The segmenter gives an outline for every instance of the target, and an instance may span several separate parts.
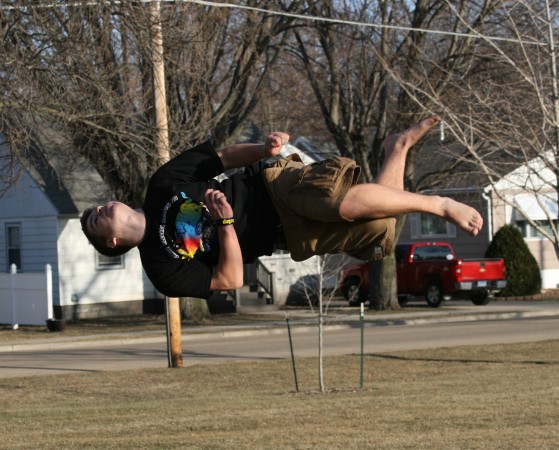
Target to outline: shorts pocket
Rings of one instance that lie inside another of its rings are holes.
[[[336,197],[343,190],[347,190],[348,187],[356,183],[360,170],[359,166],[353,160],[342,157],[336,157],[312,164],[304,167],[298,184],[293,189],[294,193],[300,190],[314,190],[319,191],[329,197]]]

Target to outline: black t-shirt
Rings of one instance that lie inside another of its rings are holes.
[[[239,240],[244,262],[252,262],[257,256],[272,254],[280,222],[266,191],[260,172],[261,166],[257,164],[236,173],[221,182],[213,178],[224,172],[221,160],[208,141],[182,153],[158,169],[150,180],[142,209],[146,217],[146,234],[139,248],[142,264],[148,277],[160,292],[171,297],[186,297],[209,298],[211,277],[219,256],[219,246],[216,227],[203,203],[205,191],[210,188],[222,191],[233,208],[235,222],[234,226]]]

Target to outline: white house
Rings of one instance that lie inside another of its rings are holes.
[[[50,264],[52,268],[54,313],[57,318],[81,318],[122,313],[139,313],[161,301],[160,297],[144,274],[141,266],[138,252],[134,250],[119,258],[105,258],[98,254],[83,236],[79,219],[82,210],[107,199],[108,192],[98,173],[88,165],[51,156],[47,162],[41,153],[30,148],[27,159],[18,161],[13,171],[0,173],[0,250],[0,270],[8,272],[11,264],[15,262],[20,272],[43,272],[46,264]],[[3,145],[2,154],[7,155],[7,148]]]
[[[551,167],[555,166],[553,159],[553,153],[549,152],[547,154],[537,157],[507,174],[492,186],[487,186],[484,190],[487,197],[490,201],[492,214],[491,223],[495,230],[506,224],[516,224],[520,230],[531,252],[539,264],[542,277],[542,285],[543,289],[559,288],[559,261],[558,256],[551,241],[535,229],[534,224],[538,224],[551,233],[551,221],[557,228],[558,223],[557,178]]]

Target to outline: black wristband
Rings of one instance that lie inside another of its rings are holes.
[[[231,218],[217,219],[216,220],[216,225],[221,226],[231,225],[234,224],[234,219],[232,216]]]

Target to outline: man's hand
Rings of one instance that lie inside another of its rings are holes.
[[[289,134],[282,132],[272,132],[267,136],[264,146],[264,153],[266,157],[270,157],[275,156],[280,152],[283,145],[288,143],[289,139]]]
[[[205,193],[204,201],[213,219],[217,220],[222,219],[233,218],[233,212],[232,208],[227,199],[224,193],[218,190],[208,189]]]

